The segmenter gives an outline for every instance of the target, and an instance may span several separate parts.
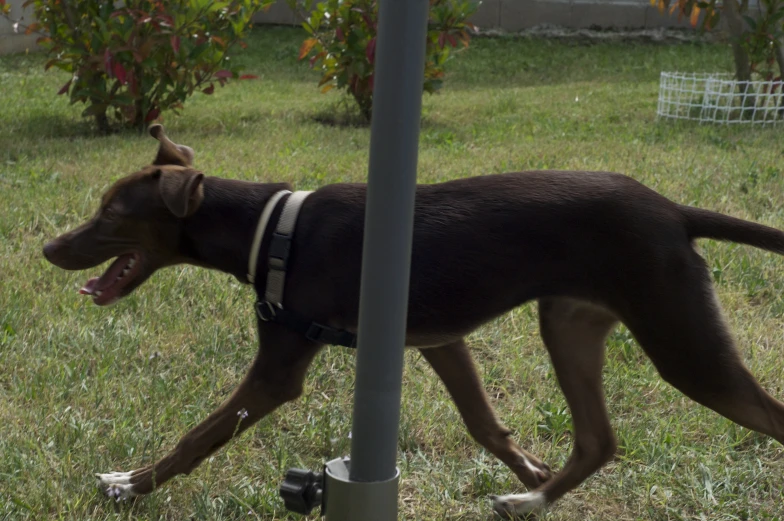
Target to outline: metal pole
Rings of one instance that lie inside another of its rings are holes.
[[[381,0],[376,51],[375,85],[372,118],[368,184],[365,219],[351,452],[350,460],[337,459],[326,464],[324,477],[324,511],[327,521],[393,521],[397,520],[398,471],[396,461],[411,254],[417,159],[429,0]]]
[[[395,476],[401,389],[408,295],[416,173],[429,0],[381,0],[380,5],[374,99],[372,117],[367,201],[361,283],[355,394],[353,418],[350,475],[352,481],[370,482],[387,480]]]
[[[393,521],[397,520],[398,471],[396,461],[411,254],[417,159],[429,0],[380,0],[370,150],[362,267],[351,452],[350,460],[336,459],[325,465],[322,513],[328,521]]]

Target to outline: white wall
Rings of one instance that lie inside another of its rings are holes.
[[[633,28],[688,27],[688,21],[678,22],[677,16],[661,15],[656,7],[651,6],[649,0],[485,0],[471,21],[483,29],[500,29],[510,31],[516,31],[542,24],[549,24],[572,28]],[[298,22],[284,0],[278,0],[269,11],[257,14],[253,19],[258,23],[293,24]]]
[[[27,50],[36,50],[36,46],[35,41],[40,35],[33,34],[29,35],[25,35],[23,30],[17,33],[14,32],[12,23],[3,17],[0,17],[0,55],[16,52],[23,52]],[[11,5],[11,19],[17,20],[24,15],[23,24],[31,23],[32,19],[31,13],[32,9],[30,6],[24,13],[22,9],[23,0],[12,0],[8,3]]]

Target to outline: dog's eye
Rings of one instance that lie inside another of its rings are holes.
[[[117,214],[115,210],[110,207],[107,207],[103,209],[102,213],[102,217],[107,220],[114,220],[117,216]]]

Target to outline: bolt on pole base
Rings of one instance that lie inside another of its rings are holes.
[[[323,483],[323,473],[317,473],[301,469],[289,469],[286,474],[285,479],[279,489],[279,493],[284,502],[285,508],[289,511],[305,515],[309,514],[314,508],[322,506]]]
[[[398,488],[400,473],[398,467],[393,478],[385,481],[363,482],[350,481],[349,476],[350,463],[349,458],[339,458],[326,463],[324,473],[324,504],[322,508],[322,514],[327,521],[396,521],[398,510]]]

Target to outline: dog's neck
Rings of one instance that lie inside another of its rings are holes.
[[[292,188],[284,183],[256,183],[207,177],[204,181],[204,198],[198,210],[184,222],[180,251],[188,263],[222,271],[233,275],[242,282],[247,282],[247,267],[254,233],[261,213],[266,203],[275,192]],[[259,269],[263,269],[264,260],[261,256]]]

